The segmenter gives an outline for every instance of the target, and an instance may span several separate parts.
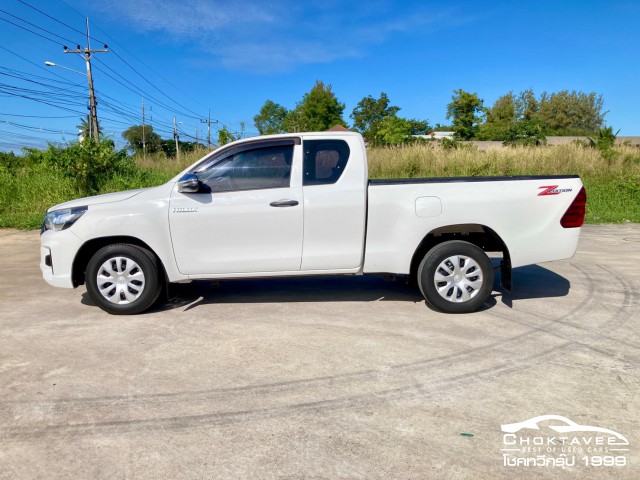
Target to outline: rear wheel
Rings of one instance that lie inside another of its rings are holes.
[[[462,241],[447,241],[436,246],[427,252],[418,269],[417,279],[421,292],[429,304],[436,309],[448,313],[467,313],[477,310],[489,297],[493,289],[494,275],[493,266],[488,256],[478,247],[470,243]]]
[[[115,244],[104,247],[94,254],[88,264],[86,272],[86,280],[87,290],[92,300],[102,309],[109,313],[119,315],[130,315],[140,313],[150,307],[157,299],[161,290],[161,283],[157,265],[154,255],[146,249],[131,244]]]

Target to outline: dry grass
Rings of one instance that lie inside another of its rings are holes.
[[[550,147],[510,147],[491,149],[485,152],[481,152],[474,148],[444,149],[427,145],[420,145],[395,148],[371,148],[368,153],[370,178],[389,178],[399,176],[423,177],[456,176],[516,175],[575,174],[594,176],[626,175],[632,172],[640,176],[640,151],[633,147],[622,146],[616,149],[617,154],[610,161],[603,157],[600,151],[575,144],[568,144]]]
[[[167,157],[163,153],[157,154],[148,154],[144,159],[142,155],[137,155],[133,157],[137,165],[144,169],[150,169],[159,172],[166,172],[171,177],[183,170],[207,154],[208,150],[203,148],[193,151],[193,152],[181,153],[179,160]]]
[[[494,149],[482,152],[474,148],[444,149],[427,145],[419,145],[396,148],[375,148],[368,151],[370,178],[404,178],[468,176],[541,175],[576,174],[580,175],[586,187],[589,199],[587,209],[587,222],[600,223],[640,222],[640,152],[636,147],[620,146],[607,153],[577,144],[568,144],[550,147],[513,147]]]

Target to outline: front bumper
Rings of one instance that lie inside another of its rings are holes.
[[[69,229],[60,231],[45,231],[41,236],[40,259],[40,267],[45,281],[52,286],[64,288],[74,288],[72,277],[73,263],[77,253],[83,242]]]

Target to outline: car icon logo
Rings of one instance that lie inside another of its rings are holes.
[[[557,415],[541,415],[521,422],[501,425],[502,431],[506,433],[515,433],[521,430],[526,429],[540,430],[538,423],[551,420],[563,423],[558,425],[547,425],[548,428],[559,433],[584,432],[596,432],[608,435],[617,438],[620,442],[610,443],[610,445],[629,445],[628,440],[621,434],[612,430],[596,426],[584,425],[578,424],[563,416]]]

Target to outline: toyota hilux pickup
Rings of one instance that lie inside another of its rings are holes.
[[[452,313],[472,312],[482,306],[493,291],[494,271],[500,267],[502,288],[511,290],[511,268],[573,257],[585,215],[586,193],[577,175],[369,180],[365,145],[360,134],[349,132],[324,132],[263,136],[233,142],[210,153],[165,184],[155,187],[95,196],[66,202],[49,209],[42,224],[40,266],[45,281],[56,287],[74,288],[84,284],[94,303],[111,314],[137,314],[149,308],[172,283],[187,283],[192,280],[325,275],[400,274],[414,280],[432,309]],[[496,268],[488,254],[502,259]]]

